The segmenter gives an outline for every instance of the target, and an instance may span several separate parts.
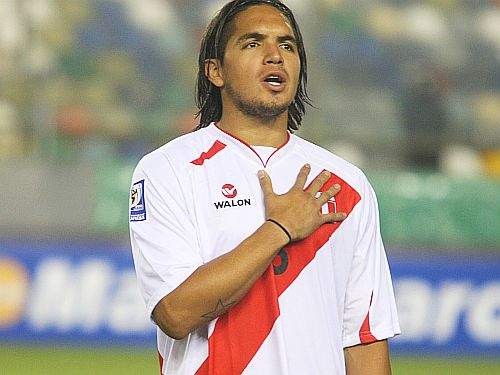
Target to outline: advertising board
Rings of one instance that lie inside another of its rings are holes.
[[[394,257],[390,259],[400,323],[403,334],[391,341],[391,351],[409,354],[442,354],[453,355],[500,354],[500,260],[498,256],[482,258],[476,255],[446,256],[418,256],[414,251],[411,256],[401,257]]]
[[[93,343],[105,345],[122,344],[133,344],[140,345],[154,343],[155,332],[152,324],[148,317],[138,290],[130,252],[120,247],[103,244],[81,246],[73,244],[69,245],[25,244],[0,244],[0,312],[0,316],[6,316],[0,320],[0,339],[36,342],[49,341],[79,344]]]
[[[80,345],[92,344],[105,345],[143,345],[154,346],[155,340],[154,326],[146,315],[145,308],[137,287],[131,254],[127,247],[107,244],[88,244],[0,243],[0,340],[21,341],[33,343],[58,342]],[[390,341],[392,353],[419,354],[476,355],[500,355],[500,257],[483,258],[468,256],[425,256],[413,251],[407,255],[389,257],[398,307],[399,317],[403,334]]]

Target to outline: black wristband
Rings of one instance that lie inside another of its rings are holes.
[[[272,219],[268,219],[265,221],[269,221],[275,224],[283,230],[288,237],[289,239],[289,243],[292,242],[292,238],[290,234],[286,228],[278,222]]]

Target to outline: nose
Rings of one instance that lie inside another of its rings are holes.
[[[275,64],[280,65],[278,64],[283,64],[283,59],[279,46],[278,46],[274,44],[270,44],[266,49],[265,64]]]

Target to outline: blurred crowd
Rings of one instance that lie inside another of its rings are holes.
[[[305,37],[309,60],[310,92],[316,108],[310,108],[301,134],[366,168],[388,167],[439,170],[459,176],[500,176],[500,1],[431,0],[423,1],[393,1],[291,0],[285,2],[295,11]],[[194,90],[199,43],[207,23],[225,1],[201,0],[0,0],[0,163],[15,159],[29,159],[71,162],[134,162],[142,155],[195,126]]]

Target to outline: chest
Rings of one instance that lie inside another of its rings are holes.
[[[262,191],[257,174],[264,167],[256,163],[249,163],[235,157],[229,158],[220,163],[214,163],[198,170],[192,175],[193,183],[197,191],[193,194],[195,202],[194,206],[196,222],[201,242],[202,253],[207,261],[227,252],[235,247],[244,239],[253,233],[265,221],[265,209]],[[288,182],[288,175],[292,176],[295,168],[266,168],[276,186],[276,190],[280,189],[285,191],[293,185]]]
[[[306,186],[323,170],[328,168],[324,165],[297,156],[284,159],[279,162],[265,167],[261,164],[250,161],[235,155],[231,155],[215,163],[209,163],[194,171],[190,185],[194,187],[192,194],[194,202],[193,208],[204,261],[208,261],[235,248],[244,239],[251,235],[265,220],[265,208],[262,190],[257,175],[259,170],[265,169],[272,181],[273,191],[277,194],[283,194],[290,190],[295,182],[300,168],[306,163],[311,164],[311,171]],[[322,211],[327,212],[337,207],[335,200],[324,207]]]
[[[281,195],[290,190],[296,180],[300,168],[306,163],[311,164],[311,171],[306,186],[324,169],[330,169],[325,165],[301,158],[289,159],[265,168],[257,163],[248,163],[234,156],[219,163],[211,163],[197,170],[191,177],[196,190],[193,194],[194,200],[194,213],[202,255],[205,263],[232,250],[255,231],[265,220],[265,208],[262,190],[256,173],[264,168],[271,178],[274,192]],[[311,285],[318,293],[313,302],[307,304],[313,306],[331,306],[336,303],[337,297],[342,298],[354,250],[357,229],[354,221],[349,218],[344,223],[321,227],[309,238],[301,243],[294,243],[281,251],[273,263],[277,286],[306,300],[311,293]],[[326,212],[337,209],[350,212],[357,202],[352,199],[353,194],[348,193],[349,185],[342,180],[343,189],[333,202],[322,207],[322,211]],[[335,175],[335,182],[341,182],[339,177]]]

